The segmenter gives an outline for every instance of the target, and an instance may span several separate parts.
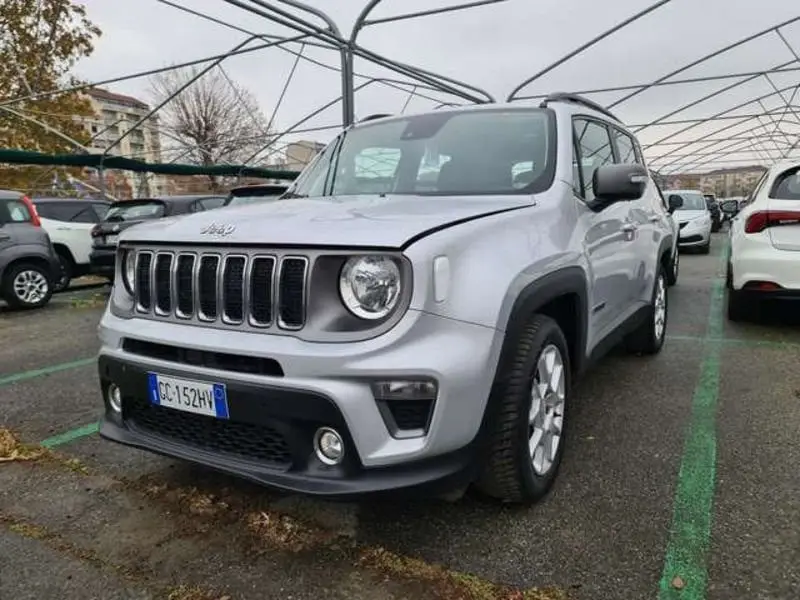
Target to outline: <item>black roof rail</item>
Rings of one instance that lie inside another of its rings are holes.
[[[546,108],[549,103],[554,102],[571,102],[583,105],[586,107],[601,113],[610,118],[621,123],[623,122],[615,115],[607,109],[599,104],[580,95],[566,92],[561,92],[548,95],[540,104],[540,108]]]
[[[373,120],[390,117],[394,115],[387,113],[376,113],[378,114],[373,114],[366,117],[360,120],[359,123],[361,123]]]

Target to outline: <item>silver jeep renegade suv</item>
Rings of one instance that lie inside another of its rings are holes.
[[[414,488],[442,495],[474,484],[485,493],[507,502],[531,502],[543,497],[554,480],[563,454],[573,385],[592,361],[621,341],[637,354],[658,353],[664,341],[668,307],[666,289],[676,278],[676,242],[667,205],[650,176],[636,138],[610,113],[581,97],[561,93],[532,108],[509,105],[468,106],[409,116],[370,118],[343,131],[306,167],[282,199],[143,224],[123,233],[116,261],[116,282],[100,325],[99,371],[105,410],[100,435],[116,442],[197,463],[288,491],[334,496]]]

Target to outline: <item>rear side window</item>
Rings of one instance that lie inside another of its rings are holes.
[[[21,200],[11,199],[7,199],[5,200],[0,200],[0,222],[21,223],[32,222],[32,216],[27,206]]]
[[[776,179],[773,185],[769,197],[773,199],[790,200],[800,200],[800,168],[794,168],[780,174]],[[757,189],[753,194],[753,198],[757,192]]]
[[[202,205],[205,210],[209,210],[221,207],[225,202],[225,197],[213,197],[211,198],[205,198],[200,200],[200,204]]]

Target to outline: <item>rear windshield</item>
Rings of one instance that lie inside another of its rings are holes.
[[[0,223],[23,223],[32,221],[32,216],[27,206],[23,201],[16,199],[0,199]]]
[[[770,198],[788,200],[800,200],[800,169],[794,168],[779,175],[774,184]]]
[[[163,217],[165,212],[165,208],[163,203],[156,200],[142,202],[138,201],[126,201],[112,204],[105,215],[105,221],[125,221],[160,218]]]
[[[303,171],[289,191],[289,197],[306,196],[312,197],[362,194],[463,195],[529,194],[546,190],[552,182],[555,144],[552,115],[542,109],[490,109],[432,113],[365,124],[343,133],[333,142]]]

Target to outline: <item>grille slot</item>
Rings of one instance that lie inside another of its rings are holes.
[[[286,257],[281,264],[279,283],[279,296],[278,309],[279,325],[287,329],[298,329],[303,326],[305,314],[305,281],[308,262],[304,257]]]
[[[191,317],[194,310],[194,279],[195,255],[182,254],[177,258],[176,281],[176,313],[179,317],[186,318]]]
[[[251,270],[250,305],[250,316],[251,324],[258,326],[267,326],[271,324],[272,318],[273,276],[276,262],[274,257],[261,257],[253,258]]]
[[[218,256],[203,256],[200,262],[200,266],[198,278],[198,294],[200,315],[200,319],[212,321],[217,318],[217,273],[219,269],[220,260]]]
[[[247,259],[243,256],[230,256],[226,258],[223,273],[222,283],[223,303],[223,317],[228,322],[236,324],[243,322],[244,312],[244,288],[245,270]]]
[[[150,274],[152,259],[152,253],[148,252],[139,252],[136,258],[136,275],[135,279],[136,287],[136,300],[138,308],[142,311],[149,311],[152,307],[152,298]]]
[[[189,250],[185,251],[165,248],[152,250],[136,250],[135,298],[138,312],[158,318],[178,318],[182,320],[214,324],[218,327],[240,327],[294,331],[302,329],[306,323],[306,310],[311,262],[306,256],[274,254],[261,254],[249,251]]]
[[[163,315],[170,314],[172,307],[172,298],[171,271],[173,258],[171,254],[156,254],[154,285],[155,283],[155,304],[156,312]]]

